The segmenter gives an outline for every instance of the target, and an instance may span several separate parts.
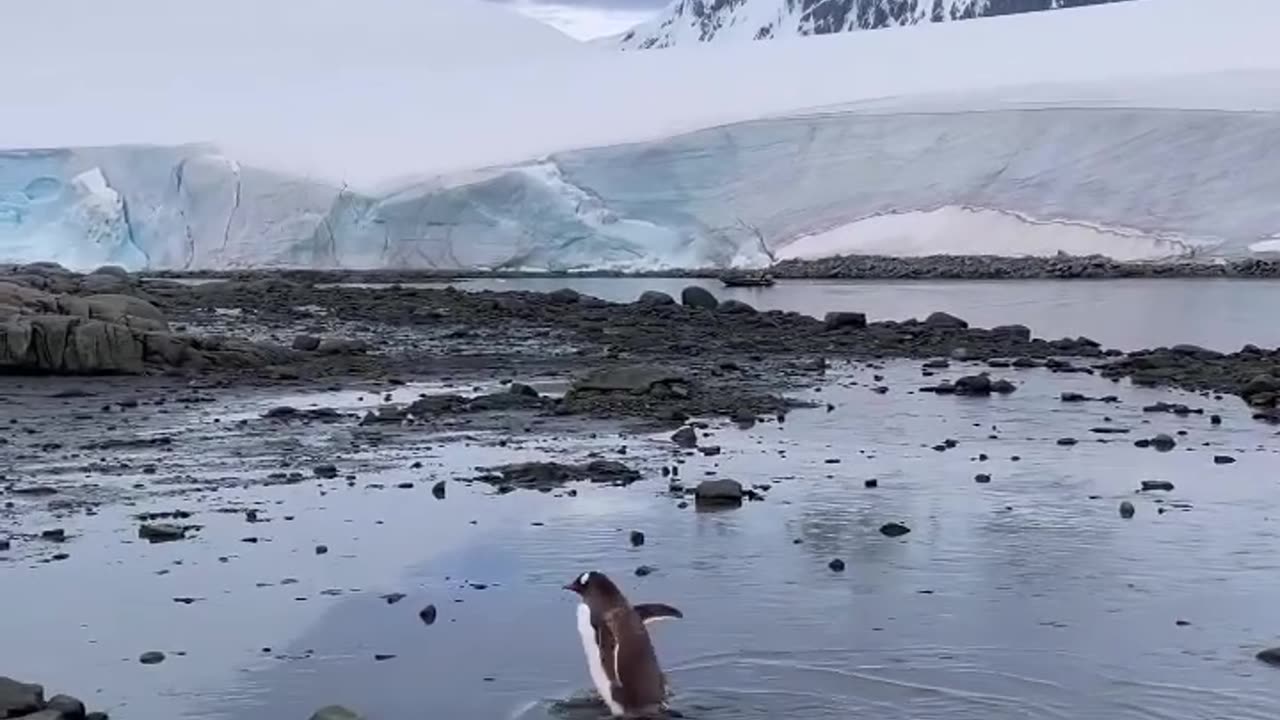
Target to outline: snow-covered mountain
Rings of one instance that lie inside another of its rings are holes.
[[[182,55],[182,34],[196,32],[181,13],[157,14],[145,33],[111,14],[116,5],[166,0],[46,0],[16,5],[5,18],[42,36],[0,45],[0,66],[25,68],[8,76],[0,132],[0,262],[53,259],[85,269],[108,261],[135,268],[374,267],[642,268],[763,263],[773,256],[811,257],[851,250],[896,254],[979,252],[1010,255],[1092,251],[1124,258],[1159,257],[1200,245],[1225,256],[1246,254],[1280,238],[1280,45],[1274,42],[1280,7],[1274,0],[1232,0],[1232,12],[1206,13],[1203,0],[1148,0],[883,32],[622,53],[583,46],[528,22],[492,5],[456,26],[449,10],[467,11],[466,0],[275,0],[249,30],[237,19],[214,22],[219,7],[252,13],[252,0],[185,0],[246,47],[243,53],[221,51],[217,33],[193,38],[191,57]],[[86,57],[58,41],[56,17],[24,22],[53,4],[88,13],[67,31],[92,49]],[[519,52],[489,47],[478,27],[506,27],[498,37]],[[413,24],[427,19],[436,47],[415,46]],[[894,72],[853,73],[837,83],[827,68],[888,68]],[[127,34],[128,43],[90,36],[94,25]],[[379,21],[347,20],[343,8],[381,13]],[[321,16],[292,21],[313,7]]]
[[[622,49],[653,49],[703,42],[758,40],[839,33],[929,23],[944,22],[1118,2],[1128,0],[676,0],[656,17],[613,39]]]

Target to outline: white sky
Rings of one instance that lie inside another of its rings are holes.
[[[511,6],[523,14],[551,25],[579,40],[588,40],[620,33],[650,19],[662,9],[623,9],[557,4],[536,3],[525,0],[519,0]]]

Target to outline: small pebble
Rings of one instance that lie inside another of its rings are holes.
[[[153,665],[161,663],[165,660],[165,655],[163,652],[155,651],[149,651],[142,654],[139,658],[139,662],[145,665]]]
[[[844,571],[846,567],[845,562],[841,559],[837,558],[831,560],[828,564],[829,569],[838,573]]]
[[[419,617],[424,624],[429,626],[435,623],[438,613],[436,606],[433,604],[429,604],[420,611]]]

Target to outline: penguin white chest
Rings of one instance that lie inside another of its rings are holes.
[[[601,653],[595,637],[595,631],[592,625],[590,609],[584,602],[577,607],[577,626],[582,642],[584,652],[590,675],[597,691],[615,716],[620,716],[624,714],[624,708],[614,700],[612,694],[612,685],[606,673],[601,657]]]

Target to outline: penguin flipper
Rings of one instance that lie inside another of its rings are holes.
[[[635,605],[634,609],[645,624],[648,624],[658,620],[672,618],[684,618],[683,613],[675,607],[669,605],[658,603],[648,603],[644,604]]]

